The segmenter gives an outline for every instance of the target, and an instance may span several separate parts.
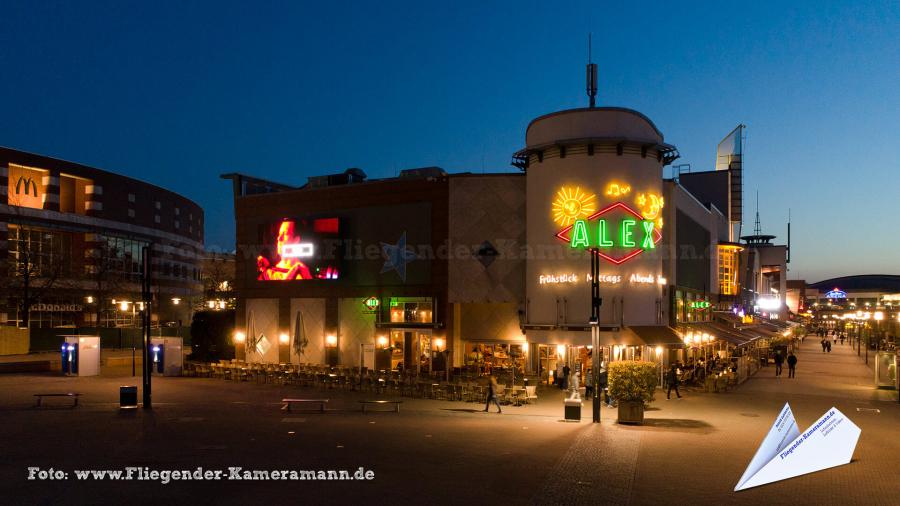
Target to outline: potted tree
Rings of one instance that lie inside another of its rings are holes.
[[[609,363],[608,393],[618,402],[618,422],[622,423],[643,424],[645,405],[653,401],[658,375],[657,364],[650,362],[625,360]]]

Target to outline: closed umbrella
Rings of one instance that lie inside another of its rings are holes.
[[[299,356],[303,356],[307,347],[309,342],[305,329],[304,321],[302,317],[302,313],[298,310],[296,314],[295,321],[293,339],[292,347],[295,353]]]

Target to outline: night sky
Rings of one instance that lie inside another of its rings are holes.
[[[712,169],[717,142],[739,123],[749,125],[745,159],[745,233],[752,231],[757,188],[763,230],[784,239],[789,207],[794,220],[791,277],[815,281],[832,276],[861,273],[897,274],[900,167],[896,154],[900,118],[900,2],[865,2],[725,2],[574,2],[564,5],[547,2],[211,2],[146,2],[27,2],[3,2],[0,18],[0,145],[79,162],[159,184],[193,199],[206,210],[208,248],[234,249],[230,186],[218,174],[237,171],[298,185],[308,177],[360,166],[371,177],[391,176],[404,168],[437,165],[449,171],[511,171],[510,154],[524,145],[524,129],[533,117],[556,110],[585,106],[584,79],[588,31],[594,33],[594,58],[600,69],[599,105],[632,107],[650,117],[695,171]]]

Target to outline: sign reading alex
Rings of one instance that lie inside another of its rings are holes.
[[[599,256],[617,265],[625,262],[648,250],[653,250],[663,237],[654,220],[645,218],[642,214],[622,202],[615,202],[583,218],[576,219],[569,225],[560,230],[556,235],[561,240],[565,241],[573,248],[583,248],[596,250]]]

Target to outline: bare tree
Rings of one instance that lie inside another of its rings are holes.
[[[112,296],[120,292],[127,281],[123,279],[122,272],[123,252],[118,248],[110,244],[104,238],[99,245],[93,248],[92,262],[85,266],[84,276],[96,299],[96,320],[97,326],[101,326],[102,316],[107,309]]]
[[[213,254],[204,259],[202,266],[202,278],[205,301],[214,301],[223,300],[230,305],[234,296],[233,291],[235,275],[234,268],[235,269],[233,256]]]
[[[9,276],[6,288],[7,293],[16,299],[18,312],[20,316],[20,326],[28,328],[30,322],[30,310],[58,285],[67,265],[71,258],[71,251],[66,251],[65,242],[62,235],[35,227],[28,223],[18,206],[10,205],[8,237],[9,256],[8,260]]]

